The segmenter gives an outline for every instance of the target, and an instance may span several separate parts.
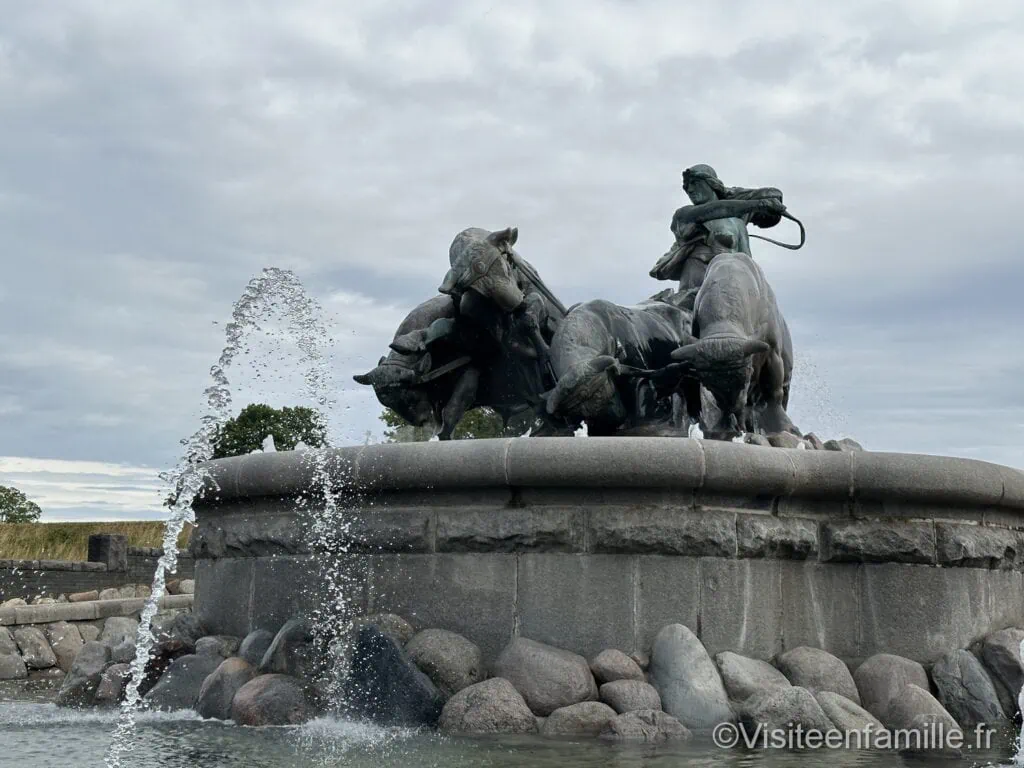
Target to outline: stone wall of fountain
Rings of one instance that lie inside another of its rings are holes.
[[[723,649],[765,659],[802,644],[827,650],[851,663],[883,651],[927,662],[1001,628],[1024,624],[1024,472],[983,462],[923,455],[773,449],[712,440],[622,438],[541,438],[376,445],[332,450],[326,462],[350,521],[340,557],[354,581],[349,608],[356,613],[397,612],[421,627],[446,627],[477,642],[489,660],[517,634],[589,656],[607,647],[646,653],[658,629],[674,621],[692,627],[712,654]],[[325,592],[302,525],[317,510],[315,466],[307,453],[270,453],[211,462],[212,483],[197,505],[195,613],[211,631],[243,636],[253,628],[277,629],[289,618],[313,611]]]

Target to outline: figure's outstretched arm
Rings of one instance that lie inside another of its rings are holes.
[[[705,204],[685,206],[677,210],[674,215],[671,227],[673,231],[678,232],[685,224],[696,224],[717,219],[730,218],[742,218],[757,213],[781,213],[786,208],[778,198],[763,198],[748,200],[719,200]]]

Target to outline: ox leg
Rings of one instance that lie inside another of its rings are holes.
[[[789,388],[784,376],[784,364],[781,355],[773,351],[769,356],[762,372],[760,383],[763,389],[765,404],[760,414],[760,424],[767,433],[784,432],[800,433],[794,425],[785,410],[788,400]]]
[[[480,375],[478,369],[470,367],[463,371],[453,389],[452,394],[442,410],[441,428],[438,434],[439,440],[449,440],[459,422],[471,405],[475,401]]]

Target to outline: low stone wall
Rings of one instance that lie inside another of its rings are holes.
[[[49,680],[56,685],[71,668],[78,652],[86,642],[100,640],[115,645],[126,639],[133,645],[139,617],[147,598],[118,599],[16,606],[0,608],[0,682]],[[191,612],[193,594],[163,595],[158,604],[158,617],[165,620],[182,612]]]
[[[792,450],[673,438],[542,438],[354,447],[330,451],[328,471],[350,514],[342,560],[355,585],[348,594],[354,613],[397,612],[419,627],[446,627],[476,641],[489,661],[515,636],[520,635],[589,656],[607,647],[646,654],[656,631],[673,622],[693,628],[710,653],[727,650],[764,659],[803,644],[826,650],[851,663],[882,651],[928,662],[1000,628],[1024,625],[1024,472],[973,460],[902,454]],[[197,616],[211,631],[242,635],[255,628],[275,630],[288,618],[313,610],[322,599],[322,586],[300,523],[323,508],[310,496],[316,471],[308,455],[282,452],[212,462],[213,484],[196,508],[199,526],[195,534]]]
[[[107,562],[36,560],[0,560],[0,603],[13,598],[31,599],[42,596],[55,598],[61,595],[120,587],[140,583],[147,584],[152,582],[158,560],[164,551],[159,548],[145,548],[127,547],[126,557],[120,567],[111,568]],[[188,552],[180,554],[176,578],[191,579],[194,575],[194,561]]]

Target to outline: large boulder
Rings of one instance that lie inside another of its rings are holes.
[[[234,696],[231,707],[231,717],[237,724],[253,726],[294,725],[306,722],[313,716],[313,711],[304,693],[302,684],[297,679],[281,674],[268,674],[256,677],[243,685]]]
[[[931,672],[939,702],[962,727],[971,727],[982,723],[997,727],[1006,726],[1008,722],[999,700],[996,688],[980,661],[971,653],[965,650],[958,650],[946,655],[933,665]]]
[[[19,680],[28,678],[28,670],[22,657],[16,653],[9,653],[7,654],[0,654],[0,681],[9,680]]]
[[[408,621],[399,615],[387,613],[380,613],[361,616],[352,621],[352,632],[357,635],[364,626],[375,626],[379,631],[393,639],[398,646],[403,647],[411,640],[415,633],[414,627]]]
[[[219,658],[189,654],[175,659],[169,666],[156,685],[145,695],[145,700],[152,709],[170,711],[194,708],[201,688],[207,676],[213,673],[221,663]]]
[[[107,645],[112,649],[126,642],[135,643],[137,637],[139,622],[131,617],[110,617],[105,621],[99,641]]]
[[[976,649],[976,653],[990,673],[1005,714],[1011,717],[1015,715],[1018,709],[1018,694],[1024,685],[1024,666],[1021,659],[1021,644],[1024,640],[1024,630],[1012,628],[996,631],[984,637]]]
[[[927,674],[921,664],[906,658],[889,654],[876,654],[866,660],[858,667],[853,676],[859,692],[862,706],[882,722],[886,723],[886,711],[891,700],[902,692],[906,686],[912,684],[927,690],[929,686]]]
[[[230,635],[213,635],[203,637],[198,640],[195,645],[195,651],[196,655],[201,655],[216,656],[223,659],[231,658],[238,650],[240,645],[240,638]]]
[[[10,632],[6,627],[0,626],[0,656],[19,654],[18,646]]]
[[[125,640],[112,649],[111,656],[111,661],[116,664],[121,663],[131,663],[134,659],[136,655],[136,646],[134,642],[130,640]]]
[[[790,650],[777,657],[777,666],[793,686],[803,687],[812,692],[831,691],[847,698],[859,705],[861,701],[855,682],[847,666],[835,656],[823,650],[802,646]]]
[[[78,628],[72,623],[63,621],[46,625],[45,632],[48,641],[57,661],[57,665],[65,672],[69,671],[77,654],[85,643]]]
[[[796,686],[785,688],[779,688],[748,699],[741,707],[741,723],[748,733],[756,733],[759,725],[764,727],[766,732],[790,730],[796,738],[798,732],[791,730],[799,726],[804,734],[813,730],[823,735],[833,729],[833,724],[811,692],[804,688]]]
[[[446,700],[464,688],[482,681],[486,675],[480,647],[458,634],[441,629],[427,629],[416,634],[406,646],[405,650],[413,661],[434,682]]]
[[[791,687],[791,683],[781,671],[765,661],[744,657],[732,652],[719,652],[715,657],[727,695],[732,702],[741,703],[755,695],[760,695],[772,690]]]
[[[367,625],[360,629],[352,654],[349,678],[346,684],[347,703],[355,715],[365,717],[383,725],[421,726],[437,724],[445,699],[432,681],[420,670],[396,642],[373,625]]]
[[[42,630],[34,626],[26,626],[15,629],[13,634],[26,666],[30,669],[35,670],[47,669],[57,666],[57,659]]]
[[[143,697],[157,685],[165,673],[174,661],[189,654],[189,647],[179,639],[164,639],[156,644],[152,650],[146,664],[141,682],[138,688],[139,695]]]
[[[494,664],[494,675],[510,681],[521,694],[529,707],[536,715],[547,716],[558,709],[585,701],[597,701],[598,690],[588,663],[582,656],[529,639],[517,637],[505,647]]]
[[[231,719],[232,704],[236,694],[243,686],[256,677],[256,670],[249,662],[239,657],[232,657],[221,662],[214,672],[207,676],[200,689],[195,706],[196,711],[201,717],[225,720]]]
[[[535,733],[537,729],[536,718],[521,695],[510,682],[502,678],[495,677],[463,689],[457,693],[445,704],[439,720],[440,731],[451,733]]]
[[[282,626],[261,660],[257,669],[260,674],[272,673],[289,675],[303,680],[314,675],[313,635],[307,623],[301,619],[291,619]]]
[[[639,710],[618,715],[609,722],[599,735],[602,740],[616,742],[659,743],[686,740],[690,738],[692,734],[679,720],[664,712],[656,710]]]
[[[130,676],[130,663],[120,663],[108,666],[103,673],[94,700],[94,705],[102,707],[114,707],[121,701]]]
[[[655,638],[651,655],[650,680],[660,695],[664,711],[675,717],[688,729],[709,729],[721,723],[732,721],[734,717],[718,670],[701,641],[683,624],[672,624],[661,629]]]
[[[963,744],[963,734],[955,720],[929,692],[914,684],[908,684],[890,702],[883,724],[895,732],[906,734],[916,732],[920,734],[920,744],[914,743],[913,738],[907,744],[899,743],[893,744],[898,748],[914,751],[927,750],[958,752],[958,748],[950,748],[950,738],[959,739],[959,744]]]
[[[617,714],[641,710],[662,710],[661,698],[654,686],[640,680],[630,679],[619,679],[601,685],[599,691],[600,700],[612,707]]]
[[[851,748],[870,748],[884,745],[878,740],[885,729],[881,722],[867,711],[847,698],[831,691],[820,691],[814,694],[823,712],[837,730],[849,735]]]
[[[619,680],[628,680],[645,681],[644,674],[637,662],[621,651],[614,649],[609,649],[603,651],[590,661],[590,668],[599,686],[608,683]]]
[[[190,654],[194,653],[195,647],[198,640],[207,635],[205,628],[196,616],[190,613],[179,613],[173,617],[168,628],[170,639],[178,640],[184,644]]]
[[[90,641],[85,643],[77,655],[57,694],[56,701],[57,706],[76,707],[86,707],[92,705],[104,671],[110,659],[110,648],[106,644],[96,641]]]
[[[540,730],[543,735],[550,736],[598,736],[616,716],[616,712],[606,704],[594,701],[586,701],[555,710],[545,720]]]
[[[82,638],[83,643],[88,642],[98,641],[102,630],[102,626],[98,626],[96,622],[77,622],[76,626]]]
[[[258,667],[267,651],[275,639],[275,634],[265,629],[258,629],[249,633],[242,641],[238,651],[238,656],[245,660],[254,667]]]

